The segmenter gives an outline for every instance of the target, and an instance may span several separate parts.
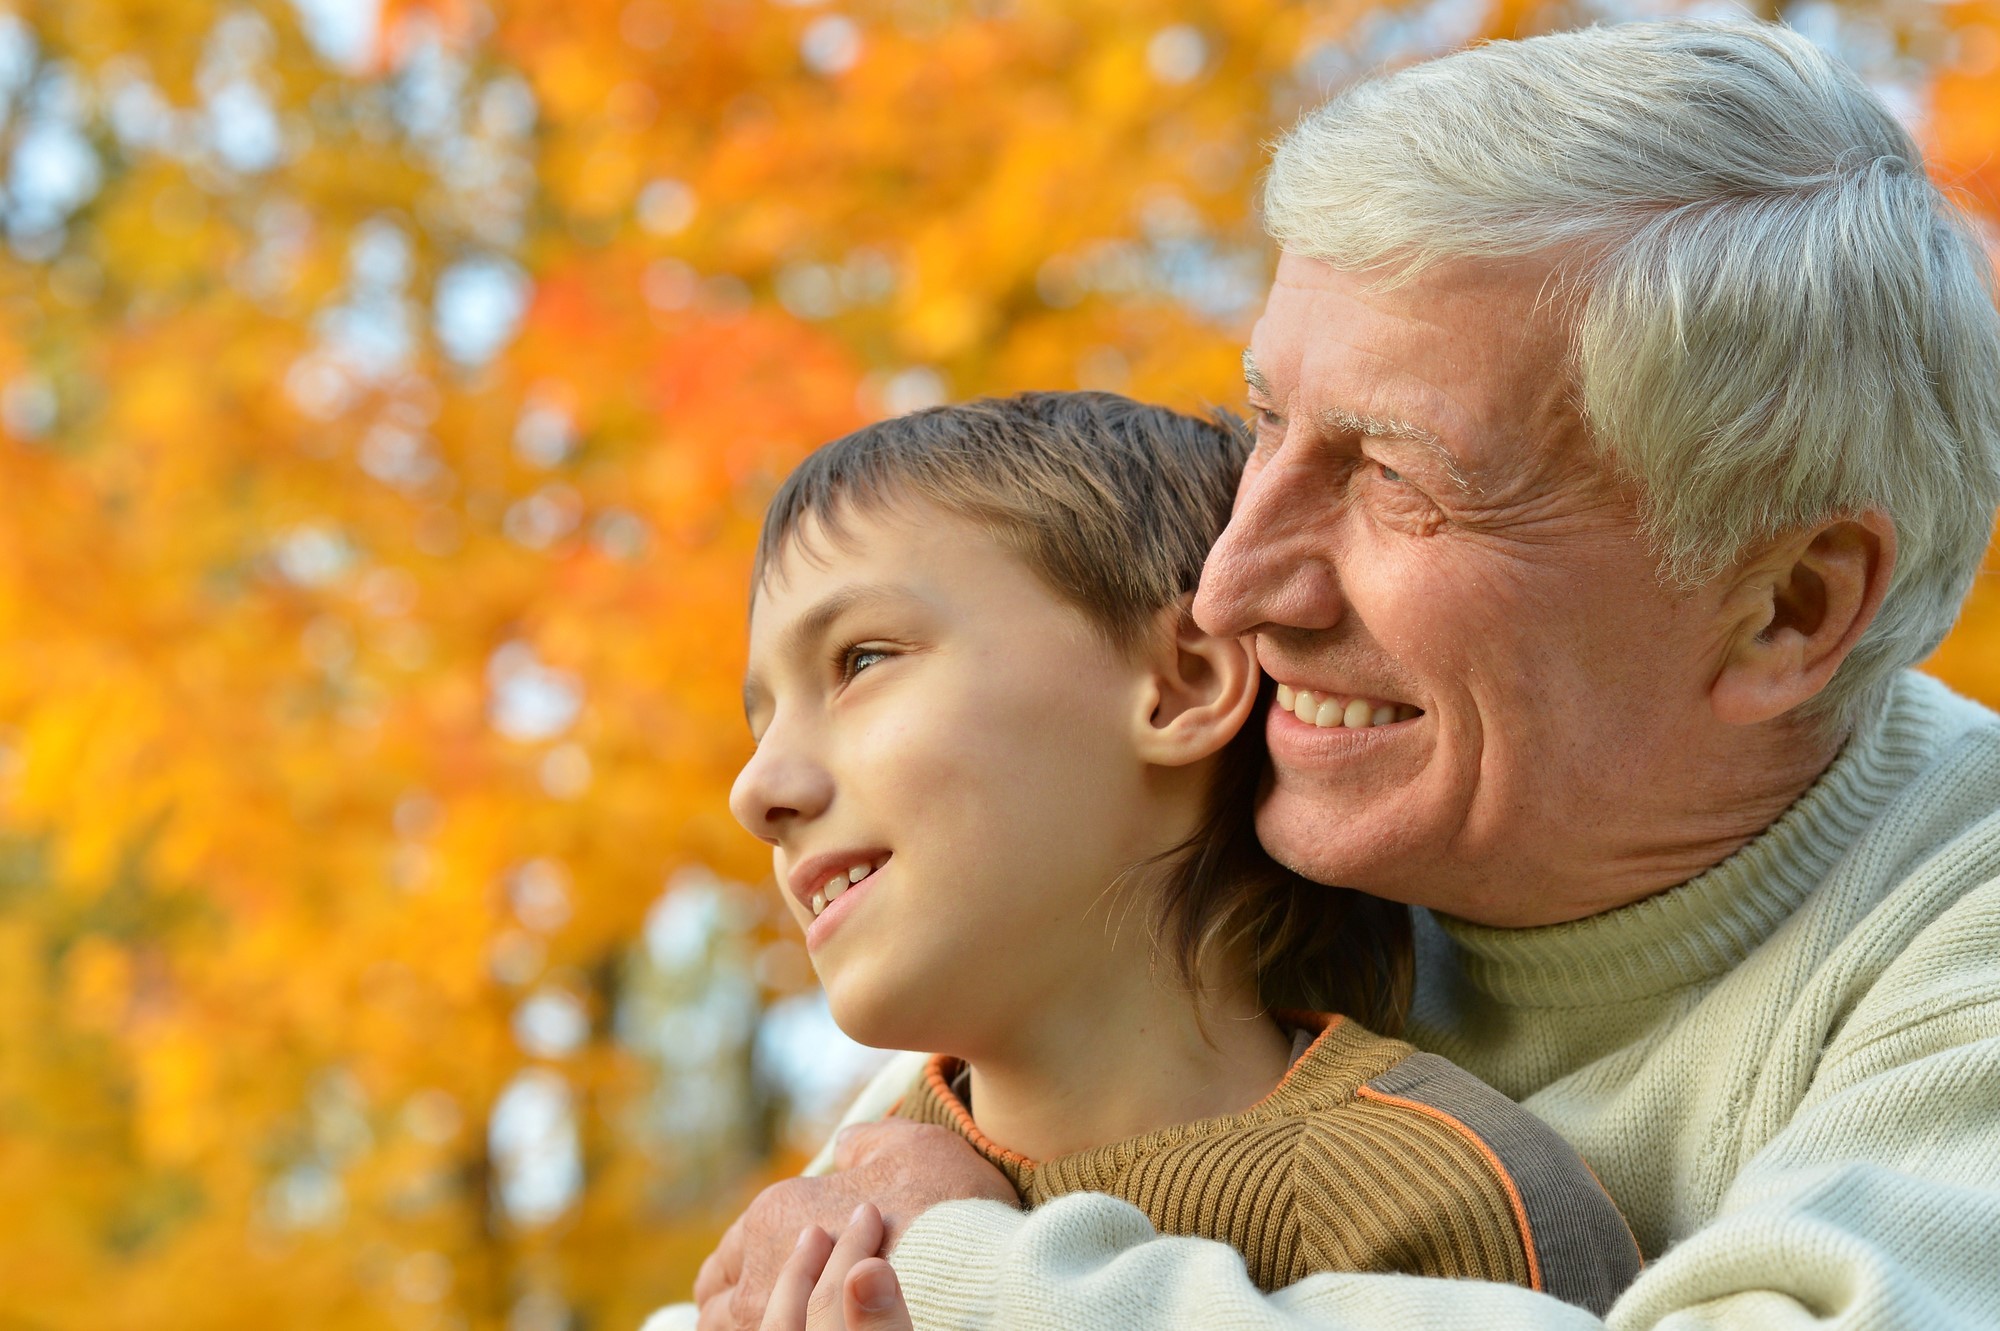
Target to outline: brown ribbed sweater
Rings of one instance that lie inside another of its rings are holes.
[[[943,1055],[932,1059],[922,1083],[897,1110],[899,1116],[956,1130],[1008,1177],[1028,1208],[1077,1191],[1109,1194],[1134,1204],[1165,1234],[1206,1237],[1241,1252],[1252,1280],[1269,1292],[1321,1271],[1384,1271],[1507,1282],[1542,1290],[1602,1314],[1641,1265],[1630,1231],[1583,1161],[1554,1132],[1510,1100],[1455,1065],[1337,1017],[1287,1013],[1287,1020],[1320,1032],[1271,1093],[1249,1109],[1038,1162],[993,1143],[977,1127],[959,1087],[964,1065]]]

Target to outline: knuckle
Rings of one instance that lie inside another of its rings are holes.
[[[786,1226],[786,1217],[795,1209],[793,1205],[796,1189],[791,1186],[796,1180],[784,1180],[762,1189],[746,1209],[737,1225],[749,1228],[759,1234]],[[745,1241],[744,1235],[738,1234],[739,1245]]]
[[[751,1298],[748,1292],[740,1286],[733,1291],[727,1305],[727,1326],[735,1331],[751,1331],[759,1326],[762,1320],[763,1308],[759,1302]]]
[[[829,1286],[825,1281],[810,1294],[806,1304],[807,1321],[809,1326],[819,1324],[838,1312],[841,1292],[838,1286]]]

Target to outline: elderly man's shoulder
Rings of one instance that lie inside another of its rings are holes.
[[[1986,1034],[2000,1012],[2000,715],[1913,671],[1899,681],[1886,725],[1876,739],[1885,763],[1909,774],[1894,797],[1881,808],[1828,884],[1836,900],[1817,903],[1848,919],[1848,945],[1827,958],[1834,970],[1854,969],[1848,983],[1867,992],[1837,1042],[1851,1051],[1921,1027],[1949,1041],[1953,1023],[1975,1022]],[[1840,903],[1842,882],[1872,885]]]
[[[1983,865],[1974,869],[1963,860],[1922,867],[1876,909],[1853,947],[1836,952],[1828,972],[1847,972],[1845,983],[1829,986],[1846,992],[1845,1012],[1828,1035],[1821,1063],[1824,1086],[1833,1087],[1865,1082],[1876,1074],[1911,1065],[1985,1061],[2000,1044],[2000,813],[1989,812],[1977,836],[1983,843]],[[1869,946],[1883,935],[1899,938],[1898,946]]]
[[[1952,877],[1963,885],[1993,858],[1985,851],[2000,832],[2000,714],[1957,693],[1933,678],[1911,671],[1898,680],[1890,707],[1877,735],[1870,737],[1881,768],[1897,773],[1899,790],[1886,802],[1859,844],[1878,854],[1895,847],[1907,857],[1910,874],[1920,873],[1922,864],[1944,854],[1952,863]],[[1906,875],[1891,873],[1889,882],[1905,881]]]

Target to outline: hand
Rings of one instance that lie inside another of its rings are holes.
[[[876,1255],[886,1235],[879,1212],[869,1204],[858,1206],[837,1242],[818,1226],[807,1227],[778,1274],[759,1331],[913,1331],[910,1317],[892,1267]]]
[[[820,1177],[784,1180],[764,1190],[724,1235],[716,1251],[702,1264],[694,1289],[701,1331],[751,1331],[758,1327],[779,1272],[805,1229],[815,1225],[828,1234],[843,1232],[859,1203],[873,1203],[883,1226],[882,1255],[891,1252],[917,1216],[939,1202],[971,1198],[992,1199],[1018,1206],[1018,1197],[1006,1179],[959,1136],[945,1129],[897,1119],[847,1128],[836,1142],[835,1173]]]

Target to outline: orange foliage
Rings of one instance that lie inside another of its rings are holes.
[[[0,125],[0,147],[70,125],[93,165],[87,190],[45,217],[10,214],[14,254],[0,262],[0,1293],[11,1324],[47,1329],[625,1326],[684,1288],[728,1208],[783,1156],[723,1157],[703,1204],[658,1182],[690,1167],[632,1128],[662,1072],[617,1035],[635,938],[669,874],[690,863],[753,880],[762,866],[722,803],[746,744],[736,697],[746,561],[764,495],[804,450],[887,409],[1018,387],[1108,386],[1187,406],[1237,400],[1236,355],[1269,266],[1249,208],[1265,141],[1331,81],[1471,36],[1443,6],[1406,14],[1353,3],[878,0],[852,9],[712,0],[405,0],[344,56],[278,0],[32,0],[0,25],[0,53],[27,51]],[[1927,4],[1891,12],[1898,57],[1932,68],[1940,171],[1996,209],[1993,13]],[[575,1095],[582,1189],[552,1215],[525,1219],[502,1203],[491,1126],[497,1100],[527,1067],[556,1069]],[[1938,663],[1962,688],[2000,698],[2000,608],[1987,590]],[[523,1004],[552,993],[588,1023],[566,1046],[537,1049],[516,1034]],[[1534,31],[1554,9],[1504,1],[1487,29]],[[765,1000],[801,982],[780,965],[758,981]]]

